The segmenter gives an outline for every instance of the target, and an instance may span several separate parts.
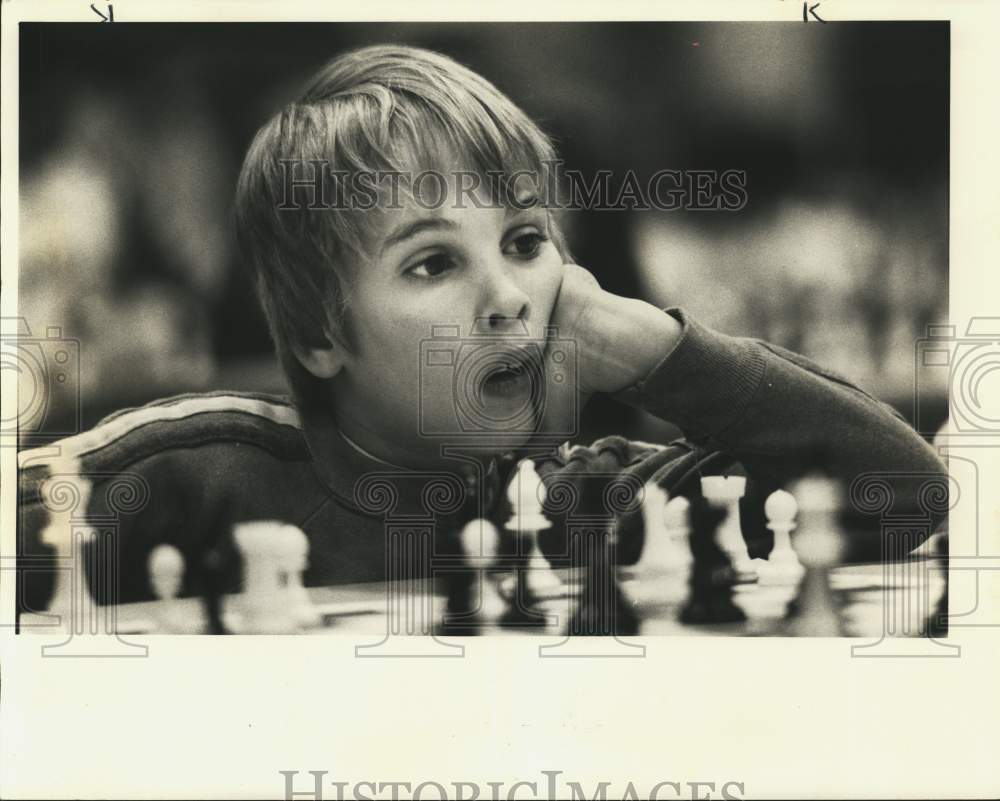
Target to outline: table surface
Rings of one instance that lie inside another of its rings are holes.
[[[828,571],[829,600],[818,613],[837,620],[834,635],[859,637],[924,636],[927,621],[945,590],[946,561],[923,552],[901,562],[839,566]],[[792,619],[785,616],[788,604],[797,594],[796,588],[759,583],[736,585],[733,600],[746,613],[748,620],[736,623],[683,624],[678,618],[689,593],[685,576],[675,572],[652,573],[638,568],[621,571],[620,588],[640,619],[639,635],[734,636],[832,636],[828,628],[812,630],[807,605]],[[375,641],[388,633],[426,633],[421,627],[421,611],[433,621],[441,621],[446,599],[427,591],[431,585],[425,582],[376,582],[312,588],[306,590],[322,622],[298,632],[304,634],[361,635]],[[173,600],[132,603],[104,609],[118,634],[202,633],[204,614],[200,598],[181,598]],[[565,571],[558,571],[563,584],[541,592],[538,609],[548,617],[546,625],[522,628],[487,625],[478,633],[505,636],[564,636],[581,587],[579,579]],[[246,600],[240,596],[227,596],[223,604],[226,626],[235,633],[266,633],[246,630],[241,612]],[[21,632],[54,633],[54,618],[37,615],[22,615]],[[496,621],[506,608],[499,595],[484,596],[483,618]]]

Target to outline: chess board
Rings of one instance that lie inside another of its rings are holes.
[[[840,635],[849,637],[926,636],[927,624],[946,589],[946,561],[940,557],[920,554],[899,562],[846,565],[830,570],[829,583]],[[445,600],[428,581],[366,583],[309,588],[308,593],[319,614],[320,625],[302,629],[302,635],[357,635],[359,646],[392,636],[427,635],[445,618]],[[702,636],[809,636],[809,629],[795,624],[808,610],[787,614],[789,597],[785,589],[750,583],[736,589],[735,603],[747,613],[745,622],[686,624],[678,619],[687,591],[680,576],[642,576],[624,568],[619,572],[622,597],[632,606],[640,621],[639,635]],[[581,591],[581,580],[567,571],[559,571],[563,585],[540,595],[536,609],[545,617],[541,625],[504,626],[496,623],[503,608],[480,608],[485,622],[478,633],[491,636],[563,637]],[[204,614],[200,598],[181,598],[170,601],[154,601],[117,605],[112,616],[118,634],[160,633],[165,604],[174,618],[191,621],[192,634],[200,630]],[[222,601],[228,629],[240,633],[241,596],[228,596]],[[52,617],[25,614],[21,622],[22,632],[53,633]]]

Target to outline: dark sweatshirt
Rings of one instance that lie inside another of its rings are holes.
[[[50,551],[39,539],[51,516],[40,499],[39,486],[50,474],[54,454],[77,457],[93,489],[85,520],[105,535],[97,541],[105,561],[116,551],[114,581],[90,583],[99,600],[125,602],[152,598],[146,565],[151,549],[163,542],[179,547],[188,565],[184,593],[200,593],[206,552],[225,545],[234,522],[272,519],[300,526],[311,542],[307,586],[382,580],[387,572],[387,530],[432,530],[434,553],[454,554],[456,532],[472,517],[487,517],[502,528],[511,514],[505,490],[519,458],[532,457],[549,490],[545,509],[554,525],[538,537],[541,548],[554,564],[566,563],[566,524],[576,519],[613,521],[620,563],[639,560],[644,538],[640,508],[628,494],[652,479],[671,494],[697,495],[700,475],[737,473],[748,476],[747,493],[741,503],[742,528],[752,556],[765,557],[772,542],[764,524],[763,501],[770,492],[805,474],[821,472],[840,486],[845,560],[878,560],[881,544],[879,512],[941,522],[946,504],[939,498],[927,509],[928,486],[946,487],[946,469],[931,447],[893,410],[844,379],[798,355],[758,340],[727,336],[700,325],[679,309],[670,310],[684,327],[678,343],[643,381],[616,396],[680,427],[684,439],[655,445],[611,435],[585,446],[531,449],[489,458],[456,454],[455,470],[403,471],[373,460],[345,442],[329,414],[300,414],[291,401],[280,397],[226,392],[177,396],[111,415],[89,431],[19,455],[19,608],[44,610],[51,588]],[[231,561],[225,581],[229,590],[238,588],[239,566]],[[873,491],[886,503],[870,504]]]

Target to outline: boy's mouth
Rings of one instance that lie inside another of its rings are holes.
[[[531,374],[536,371],[534,362],[541,359],[529,349],[519,349],[506,352],[495,353],[489,362],[489,366],[482,373],[479,389],[481,399],[487,403],[518,401],[521,406],[529,401],[538,377]]]
[[[497,398],[509,398],[520,397],[530,390],[530,377],[524,365],[512,362],[498,365],[486,376],[482,384],[482,390],[485,395]]]

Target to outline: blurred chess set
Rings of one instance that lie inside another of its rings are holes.
[[[104,618],[103,634],[323,634],[467,636],[472,635],[649,635],[942,637],[947,612],[946,535],[936,534],[905,558],[887,563],[842,564],[846,536],[837,522],[837,485],[824,478],[805,478],[765,499],[764,512],[775,542],[766,559],[750,558],[741,528],[739,506],[747,481],[739,476],[704,476],[697,496],[671,498],[653,482],[647,483],[638,497],[646,536],[641,559],[628,567],[616,564],[616,526],[589,526],[569,533],[570,566],[553,569],[538,547],[538,534],[552,525],[544,512],[545,486],[530,459],[521,462],[507,492],[513,512],[505,527],[518,543],[515,553],[500,553],[498,528],[485,518],[469,521],[458,534],[457,553],[397,580],[323,587],[304,587],[302,578],[308,564],[309,539],[297,526],[277,521],[254,521],[234,525],[232,541],[241,567],[242,593],[224,594],[222,581],[208,582],[201,597],[180,597],[187,566],[179,549],[164,543],[151,550],[148,563],[155,600],[97,608],[82,577],[93,531],[72,523],[67,513],[54,512],[42,538],[68,570],[56,570],[56,586],[46,613],[22,613],[20,631],[98,633],[95,617]],[[76,483],[84,502],[89,494],[88,481],[78,475]],[[217,552],[209,552],[204,570],[211,576]],[[60,474],[72,473],[72,465],[61,465]]]

